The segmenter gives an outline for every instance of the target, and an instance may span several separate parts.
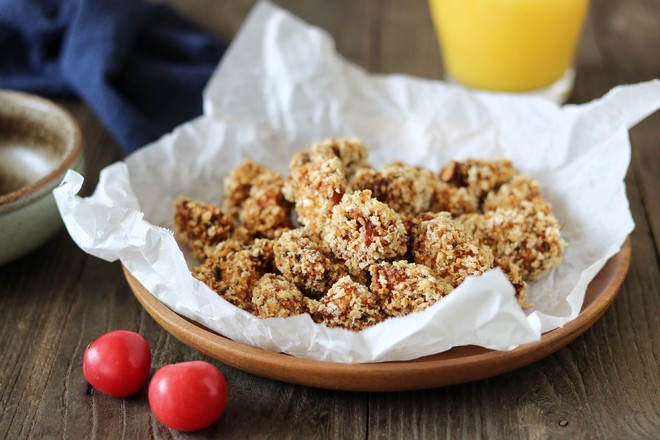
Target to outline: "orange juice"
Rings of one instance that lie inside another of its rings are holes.
[[[430,0],[430,9],[443,53],[446,70],[455,81],[469,87],[488,90],[521,92],[544,88],[560,80],[572,67],[575,51],[588,8],[588,0]]]

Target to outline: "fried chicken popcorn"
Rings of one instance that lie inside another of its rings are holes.
[[[349,270],[356,271],[367,269],[370,265],[386,259],[394,259],[403,256],[407,249],[407,232],[401,219],[397,213],[387,205],[371,197],[371,191],[363,190],[344,195],[340,203],[333,208],[331,218],[325,229],[323,240],[337,257],[346,263]]]
[[[330,327],[340,327],[351,330],[357,331],[380,322],[385,318],[377,296],[364,285],[353,281],[348,275],[338,280],[319,301],[312,306],[312,316],[315,321],[324,323]]]
[[[357,139],[329,139],[319,143],[315,144],[307,151],[300,152],[294,155],[289,164],[290,174],[282,191],[287,201],[294,203],[299,222],[316,233],[321,233],[327,219],[330,215],[334,206],[340,202],[343,195],[350,191],[348,179],[358,170],[367,166],[368,151],[365,145]]]
[[[347,275],[347,269],[345,265],[337,261],[332,252],[320,238],[304,228],[300,228],[284,232],[274,244],[275,266],[289,280],[312,297],[319,297],[326,293],[333,284],[340,278]]]
[[[211,248],[230,237],[234,229],[234,225],[231,219],[225,215],[217,208],[211,205],[184,197],[178,197],[175,202],[175,223],[174,231],[175,237],[179,242],[188,244],[194,256],[199,259],[204,259],[207,255],[207,248]]]
[[[468,233],[460,223],[454,221],[449,213],[441,212],[421,221],[414,227],[413,254],[415,262],[429,267],[437,274],[448,281],[452,286],[456,287],[468,276],[481,274],[493,266],[493,255],[489,247],[481,245],[478,240]]]
[[[469,215],[460,219],[465,228],[481,242],[490,248],[498,260],[507,259],[519,266],[523,278],[533,280],[538,279],[560,263],[566,243],[561,237],[559,222],[555,217],[545,211],[547,204],[542,204],[540,210],[538,204],[528,201],[521,201],[518,208],[498,208],[493,211],[488,211],[481,215]]]
[[[274,257],[272,240],[264,239],[256,239],[253,243],[246,245],[236,240],[231,239],[218,244],[208,256],[203,264],[194,268],[192,272],[193,276],[203,282],[225,299],[238,307],[252,312],[252,297],[254,287],[264,274],[272,271]]]
[[[318,158],[331,158],[335,157],[340,160],[343,166],[343,170],[347,178],[351,178],[360,168],[369,168],[368,161],[368,149],[358,138],[340,138],[338,139],[328,139],[322,142],[313,145],[310,150],[312,155]]]
[[[483,198],[490,192],[497,189],[502,185],[510,181],[518,172],[509,160],[503,159],[491,161],[476,159],[467,159],[460,161],[451,161],[442,168],[439,175],[441,180],[455,187],[465,187],[469,192],[479,199]]]
[[[233,170],[225,180],[225,186],[226,198],[223,207],[225,211],[239,221],[248,233],[256,237],[271,238],[279,236],[282,232],[291,228],[292,224],[289,214],[291,207],[282,194],[282,189],[284,182],[282,176],[262,165],[246,160]]]
[[[559,264],[566,244],[560,234],[560,226],[535,179],[520,173],[509,160],[468,159],[447,163],[438,174],[422,167],[393,162],[377,170],[368,164],[368,148],[357,138],[341,138],[324,140],[292,156],[287,177],[249,159],[241,163],[224,179],[225,199],[221,208],[183,197],[175,202],[175,238],[188,246],[202,263],[192,269],[192,274],[232,304],[262,318],[287,317],[308,313],[316,323],[358,331],[387,319],[425,310],[453,291],[466,278],[498,266],[510,280],[520,306],[526,309],[526,281],[537,279]]]
[[[524,201],[534,202],[541,209],[549,213],[550,209],[549,205],[541,198],[541,190],[539,182],[526,175],[519,174],[514,176],[510,181],[501,185],[498,189],[487,194],[483,203],[483,211],[491,211],[500,208],[516,208]]]
[[[430,202],[429,211],[434,212],[439,212],[443,211],[450,212],[455,217],[469,213],[478,212],[480,199],[466,187],[461,187],[453,186],[439,179],[433,179],[431,183],[433,191]]]
[[[329,158],[311,154],[307,152],[301,152],[293,157],[290,167],[290,174],[283,189],[283,194],[287,200],[294,203],[299,222],[316,233],[321,233],[324,226],[331,213],[334,206],[340,202],[343,196],[348,190],[348,182],[343,164],[339,158],[335,157]]]
[[[429,210],[434,191],[433,184],[435,177],[431,171],[423,168],[406,165],[397,161],[382,167],[379,171],[369,168],[361,168],[351,177],[350,184],[354,190],[363,189],[368,189],[372,191],[372,196],[387,205],[402,216],[413,215]]]
[[[264,166],[247,159],[234,169],[230,173],[224,180],[225,197],[222,209],[228,215],[238,220],[243,202],[249,197],[252,183],[256,177],[265,172],[268,169]]]
[[[383,305],[384,312],[390,316],[401,316],[424,310],[434,303],[438,301],[453,290],[453,286],[443,279],[435,276],[429,267],[419,264],[402,261],[384,262],[370,266],[371,281],[370,288],[379,298]]]
[[[242,225],[251,233],[257,236],[268,238],[275,238],[293,226],[289,214],[290,208],[289,203],[285,200],[281,191],[284,183],[282,177],[273,172],[265,172],[255,178],[248,197],[243,203],[242,208],[239,213],[239,219]]]
[[[514,287],[516,299],[523,309],[528,309],[531,305],[526,302],[526,292],[527,284],[523,277],[520,267],[509,258],[505,257],[495,258],[494,266],[501,269]]]
[[[278,317],[288,317],[304,313],[306,309],[303,295],[297,287],[290,281],[283,276],[270,273],[267,273],[261,277],[254,287],[252,294],[252,302],[255,315],[263,318]]]

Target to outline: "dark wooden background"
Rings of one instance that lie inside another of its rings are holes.
[[[636,228],[632,235],[632,266],[617,299],[601,319],[581,337],[552,356],[514,372],[478,382],[424,391],[392,393],[336,392],[291,385],[260,378],[212,361],[225,373],[230,389],[227,411],[213,427],[195,434],[179,434],[160,425],[150,413],[145,390],[131,398],[118,399],[90,391],[80,368],[85,345],[103,332],[123,328],[143,333],[153,349],[153,369],[169,363],[206,358],[167,334],[142,310],[123,277],[118,263],[110,264],[82,253],[64,230],[37,252],[0,268],[0,438],[118,438],[135,439],[158,438],[541,438],[660,438],[659,311],[660,182],[660,114],[656,114],[632,129],[633,159],[627,179],[628,194]],[[442,77],[442,63],[425,0],[276,1],[309,23],[323,27],[335,38],[339,53],[373,72],[399,72],[437,79]],[[579,51],[577,85],[571,101],[581,103],[598,97],[617,84],[638,82],[660,77],[660,2],[656,0],[594,0]],[[232,38],[254,1],[177,0],[172,2],[181,12],[222,37]],[[119,148],[89,109],[81,102],[63,101],[82,124],[87,147],[87,194],[94,188],[100,168],[122,158]]]

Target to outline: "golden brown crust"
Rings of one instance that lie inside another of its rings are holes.
[[[261,277],[254,287],[251,301],[253,305],[254,314],[259,317],[265,318],[278,317],[287,317],[305,313],[306,309],[303,295],[300,291],[293,283],[282,276],[269,273]]]
[[[272,271],[274,257],[272,240],[264,239],[257,239],[252,244],[246,245],[236,240],[229,239],[217,245],[209,255],[203,264],[194,268],[192,272],[193,276],[203,282],[225,299],[235,305],[245,310],[252,311],[252,294],[257,281],[266,273]]]
[[[518,302],[523,309],[527,309],[531,306],[526,300],[526,292],[527,284],[523,277],[520,267],[509,258],[504,257],[495,260],[494,266],[501,268],[515,289],[515,295]]]
[[[348,179],[357,171],[362,168],[369,167],[368,162],[368,148],[357,138],[332,138],[313,145],[310,150],[311,154],[318,158],[324,159],[336,157],[341,163],[343,167],[343,171]]]
[[[274,245],[275,264],[280,272],[308,295],[315,297],[321,297],[338,279],[347,274],[347,268],[336,259],[328,247],[316,236],[304,227],[284,232]]]
[[[241,237],[274,238],[292,227],[290,217],[291,205],[284,197],[282,190],[285,181],[282,176],[266,167],[250,160],[245,160],[231,172],[224,182],[226,197],[222,208],[243,227]]]
[[[374,198],[386,204],[402,216],[412,215],[429,210],[434,191],[433,186],[434,176],[431,170],[410,166],[397,161],[385,166],[378,171],[368,168],[360,168],[350,180],[351,187],[355,190],[370,189]]]
[[[193,269],[192,274],[230,302],[260,317],[286,317],[308,312],[315,322],[357,331],[392,317],[422,311],[447,295],[467,277],[480,274],[494,266],[499,266],[514,286],[519,304],[526,309],[526,280],[538,278],[560,262],[565,244],[560,235],[559,225],[535,180],[518,172],[508,160],[489,161],[473,159],[451,162],[443,168],[438,178],[429,170],[394,161],[377,171],[368,166],[366,146],[356,139],[328,139],[292,156],[289,175],[286,179],[261,164],[244,160],[225,180],[226,199],[223,206],[227,215],[211,205],[184,198],[177,199],[175,211],[175,233],[178,240],[189,245],[197,257],[206,261]],[[294,205],[301,227],[293,228],[289,213]]]
[[[323,240],[337,257],[346,263],[350,271],[358,271],[367,269],[370,265],[386,259],[396,259],[401,257],[405,254],[407,247],[407,233],[401,219],[397,213],[385,204],[371,197],[371,191],[366,190],[344,195],[341,202],[334,207],[331,218],[325,229]]]
[[[290,174],[285,183],[283,190],[286,199],[294,203],[299,222],[315,233],[320,234],[331,214],[332,209],[349,189],[344,167],[337,157],[327,158],[314,157],[305,151],[294,156],[291,163]]]
[[[187,244],[196,258],[203,259],[207,256],[207,248],[212,247],[229,238],[233,232],[235,227],[231,219],[214,206],[184,197],[178,197],[175,202],[175,214],[174,231],[175,237],[179,242]]]
[[[289,214],[291,206],[284,198],[282,191],[284,180],[280,175],[271,171],[265,171],[253,179],[248,197],[244,201],[239,211],[239,219],[243,227],[256,236],[267,238],[274,238],[279,236],[285,231],[293,227]]]
[[[503,259],[507,258],[520,267],[523,278],[534,280],[539,278],[560,263],[566,243],[561,237],[559,221],[552,215],[547,213],[542,204],[540,209],[536,203],[522,200],[519,207],[514,209],[498,208],[480,215],[469,215],[459,218],[464,227],[481,242],[491,248],[496,258]]]
[[[448,211],[455,217],[464,214],[478,212],[479,206],[479,198],[471,192],[465,187],[459,187],[453,186],[439,179],[434,179],[431,183],[433,191],[429,207],[429,211],[434,212]]]
[[[385,317],[381,308],[379,299],[365,286],[353,281],[350,276],[340,278],[317,303],[311,303],[312,316],[318,322],[324,323],[330,327],[339,327],[354,331],[358,331],[382,321]]]
[[[540,185],[538,181],[528,176],[520,174],[513,177],[512,180],[502,185],[495,191],[488,193],[484,200],[482,207],[483,211],[491,211],[500,208],[518,208],[524,200],[537,204],[539,209],[543,209],[546,213],[550,213],[550,207],[548,203],[542,199]]]
[[[421,311],[438,301],[453,290],[452,286],[444,280],[435,276],[427,266],[406,261],[386,262],[370,266],[371,280],[370,290],[378,296],[383,306],[385,313],[390,316],[401,316],[411,313]]]
[[[230,172],[230,173],[224,180],[225,199],[222,207],[225,212],[236,220],[238,220],[242,204],[249,196],[253,180],[260,174],[266,171],[266,167],[249,159],[246,159]]]
[[[463,160],[450,162],[442,168],[439,175],[441,180],[455,187],[465,187],[472,194],[480,200],[488,193],[499,188],[503,184],[509,182],[518,172],[509,160],[505,159],[492,160],[474,159],[467,159]]]
[[[468,276],[481,274],[493,266],[493,254],[487,246],[482,246],[474,237],[467,233],[460,223],[454,221],[449,213],[437,213],[430,219],[421,221],[414,229],[413,254],[415,262],[429,267],[440,277],[448,281],[452,286],[456,287]]]

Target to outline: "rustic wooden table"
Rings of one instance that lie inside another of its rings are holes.
[[[230,390],[227,411],[213,427],[192,435],[179,434],[158,423],[150,412],[145,390],[130,398],[117,399],[90,390],[81,372],[81,358],[87,343],[102,333],[116,329],[132,329],[144,335],[153,349],[153,368],[182,360],[209,359],[170,336],[151,319],[131,293],[118,263],[110,264],[82,253],[64,230],[37,252],[0,268],[0,438],[188,438],[542,438],[660,438],[660,389],[659,272],[660,224],[660,114],[656,114],[632,129],[633,159],[627,179],[628,197],[637,228],[632,235],[632,266],[616,300],[600,320],[577,340],[545,359],[508,374],[468,384],[416,392],[376,393],[336,392],[281,383],[248,374],[214,361],[226,376]],[[441,59],[425,1],[376,0],[331,2],[282,0],[277,2],[310,23],[322,27],[335,38],[339,53],[373,72],[401,72],[439,80],[442,74]],[[571,101],[581,103],[600,96],[615,85],[660,77],[660,7],[657,0],[594,0],[579,52],[577,84]],[[116,143],[84,103],[64,101],[82,124],[86,141],[88,170],[85,192],[94,189],[100,168],[122,158]],[[184,13],[220,36],[232,38],[254,1],[179,0],[172,3]]]

